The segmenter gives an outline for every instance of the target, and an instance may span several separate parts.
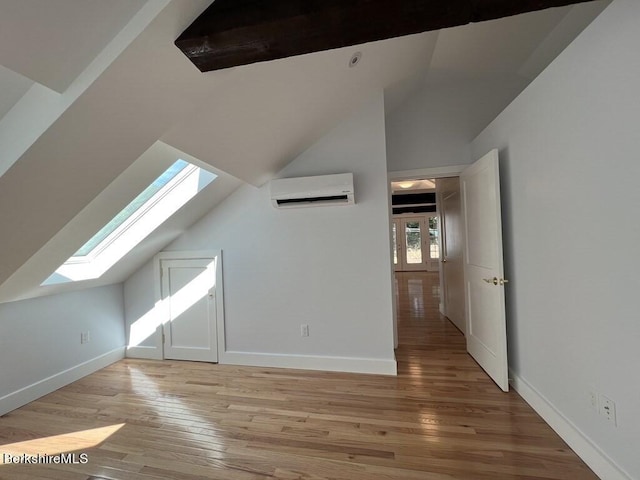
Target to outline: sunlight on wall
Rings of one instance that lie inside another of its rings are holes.
[[[154,307],[141,317],[131,324],[129,332],[129,340],[127,348],[140,346],[146,339],[152,336],[163,322],[161,302],[157,302]]]
[[[215,286],[215,260],[207,265],[206,269],[195,278],[191,282],[174,294],[171,298],[171,314],[172,318],[176,318],[186,311],[201,299],[207,295]],[[170,300],[168,296],[164,301]]]
[[[209,263],[204,271],[177,292],[170,299],[169,297],[157,302],[153,308],[131,324],[129,332],[129,340],[127,348],[140,346],[145,340],[154,335],[159,326],[168,321],[171,315],[176,318],[207,295],[215,288],[216,274],[216,258]],[[169,312],[169,298],[171,301],[172,312]]]

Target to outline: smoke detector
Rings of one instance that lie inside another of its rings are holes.
[[[349,67],[351,68],[356,66],[360,61],[362,57],[362,53],[360,52],[355,52],[351,57],[349,61]]]

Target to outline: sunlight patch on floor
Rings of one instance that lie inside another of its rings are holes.
[[[30,455],[54,455],[76,451],[83,451],[99,445],[127,424],[122,423],[98,428],[85,430],[18,442],[0,446],[0,449],[3,454],[15,456]],[[0,465],[5,464],[0,455]]]

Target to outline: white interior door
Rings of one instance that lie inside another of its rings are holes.
[[[498,150],[493,150],[463,171],[461,175],[462,208],[465,230],[464,268],[466,299],[466,328],[467,350],[503,391],[508,391],[508,373],[503,259],[498,157]]]
[[[441,257],[442,312],[464,335],[466,331],[465,318],[465,291],[463,253],[464,226],[462,221],[461,206],[460,181],[458,177],[453,178],[437,179],[438,201],[438,207],[441,213],[441,238],[442,248]]]
[[[216,312],[216,269],[217,259],[206,258],[196,259],[173,259],[163,260],[161,264],[162,278],[162,301],[165,308],[164,339],[164,358],[169,359],[214,362],[218,362]]]

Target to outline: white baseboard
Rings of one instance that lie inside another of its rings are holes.
[[[121,347],[75,366],[13,392],[0,398],[0,416],[5,414],[39,398],[101,369],[124,358],[124,348]]]
[[[526,381],[510,371],[511,385],[518,393],[551,427],[602,480],[633,480],[633,478],[621,468],[572,422],[559,411],[555,407],[551,402]]]
[[[285,368],[329,371],[372,374],[397,375],[397,364],[395,359],[384,360],[380,359],[340,357],[273,354],[226,351],[220,358],[220,364]]]
[[[156,347],[133,346],[131,347],[126,347],[126,358],[144,359],[159,360],[163,360],[163,355],[162,350]]]

